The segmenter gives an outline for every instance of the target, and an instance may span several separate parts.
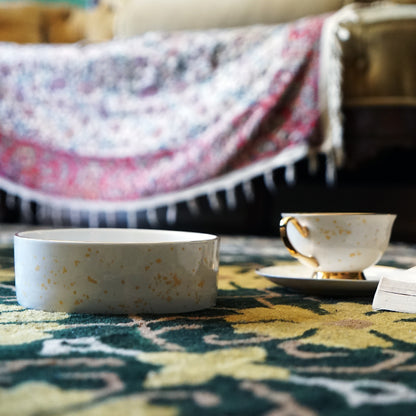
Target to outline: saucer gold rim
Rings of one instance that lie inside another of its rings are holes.
[[[312,278],[317,279],[327,279],[352,280],[356,280],[361,281],[366,279],[363,272],[362,271],[359,271],[355,272],[315,272],[312,276]]]

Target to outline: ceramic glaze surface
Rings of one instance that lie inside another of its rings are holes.
[[[213,306],[216,301],[219,241],[215,235],[157,230],[85,229],[71,230],[53,230],[18,233],[15,237],[15,266],[17,298],[20,304],[26,307],[51,311],[94,313],[173,313],[193,311]]]
[[[320,213],[312,214],[284,213],[283,217],[294,217],[300,225],[308,230],[308,236],[302,236],[292,221],[287,224],[287,235],[294,248],[306,256],[313,256],[320,264],[313,269],[317,271],[330,272],[352,272],[361,271],[377,262],[385,251],[389,243],[392,227],[396,216],[391,214],[347,213]],[[302,258],[297,258],[302,263],[309,266],[311,265]]]

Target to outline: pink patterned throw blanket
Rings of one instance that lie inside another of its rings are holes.
[[[40,206],[39,213],[56,212],[74,217],[74,211],[103,212],[110,216],[120,210],[130,213],[188,201],[223,190],[228,190],[259,175],[269,175],[277,167],[290,166],[320,144],[314,133],[319,122],[318,93],[319,45],[324,15],[283,25],[172,33],[150,32],[138,37],[89,45],[19,45],[0,42],[0,188],[26,203],[35,202]]]

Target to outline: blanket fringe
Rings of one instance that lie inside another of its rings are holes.
[[[292,186],[296,183],[296,179],[295,168],[293,164],[289,165],[288,165],[285,170],[285,179],[287,183],[291,186]]]
[[[253,181],[257,178],[262,178],[266,188],[270,192],[275,194],[278,190],[275,173],[277,169],[283,168],[285,181],[292,186],[296,180],[296,162],[308,158],[310,171],[315,171],[319,168],[316,154],[310,154],[307,147],[285,150],[271,160],[265,160],[247,168],[241,169],[197,186],[170,194],[161,195],[143,200],[113,203],[104,201],[92,202],[80,200],[65,200],[41,194],[26,188],[18,187],[12,183],[0,178],[0,187],[7,194],[4,200],[5,207],[10,210],[19,209],[22,223],[51,224],[55,226],[121,227],[135,228],[149,226],[153,228],[159,227],[165,223],[172,227],[178,220],[178,208],[180,204],[185,204],[191,216],[198,217],[201,213],[199,198],[206,198],[209,208],[214,212],[220,212],[224,210],[235,210],[239,204],[237,189],[241,190],[243,196],[248,203],[253,203],[256,198]],[[326,177],[329,184],[335,181],[336,166],[331,155],[326,154]]]
[[[177,205],[174,204],[167,207],[166,216],[166,221],[169,225],[173,225],[176,223],[177,219]]]
[[[7,209],[11,210],[15,209],[16,205],[16,197],[14,194],[8,193],[6,195],[5,204],[7,208]]]
[[[231,188],[226,190],[225,195],[226,204],[229,210],[235,210],[237,207],[237,199],[236,190],[235,188]]]
[[[215,212],[220,212],[222,207],[219,198],[217,191],[207,194],[208,201],[210,209]]]
[[[263,178],[264,183],[267,189],[270,193],[275,193],[277,190],[277,186],[274,179],[274,172],[272,171],[268,171],[264,173]]]
[[[335,158],[336,164],[340,166],[344,163],[343,142],[342,88],[342,48],[341,43],[345,35],[346,29],[340,26],[341,23],[358,21],[358,17],[356,12],[357,7],[354,3],[345,7],[327,19],[323,26],[321,38],[320,70],[319,89],[319,101],[321,113],[321,121],[324,138],[322,149]]]
[[[159,222],[156,209],[148,209],[146,212],[146,218],[150,226],[153,228],[157,227],[159,224]]]
[[[127,214],[127,219],[126,224],[128,228],[138,228],[138,225],[137,212],[133,211],[129,211],[125,214]]]
[[[196,198],[195,198],[187,201],[186,202],[188,209],[191,214],[192,215],[196,217],[200,214],[200,209]]]

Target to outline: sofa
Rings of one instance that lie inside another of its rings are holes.
[[[214,148],[201,148],[191,176],[188,169],[165,176],[159,185],[154,179],[140,198],[125,200],[117,194],[112,201],[95,197],[93,190],[64,198],[46,181],[41,192],[34,192],[38,169],[22,169],[28,158],[16,149],[20,164],[3,159],[3,167],[9,163],[9,171],[2,170],[1,195],[1,221],[48,225],[91,226],[119,226],[175,228],[235,234],[276,235],[279,213],[286,211],[387,211],[399,214],[393,232],[393,240],[416,241],[416,222],[412,205],[416,188],[416,175],[411,171],[416,144],[415,106],[416,102],[416,23],[415,6],[412,1],[382,2],[323,1],[306,2],[237,0],[209,4],[204,12],[189,0],[165,1],[102,0],[95,8],[85,10],[65,5],[66,17],[58,26],[55,21],[55,33],[66,33],[65,38],[57,36],[42,41],[54,44],[55,50],[35,49],[41,53],[60,53],[67,41],[67,54],[73,53],[74,43],[94,53],[114,44],[119,49],[130,42],[141,42],[154,48],[145,51],[157,60],[157,45],[193,45],[198,40],[204,48],[213,39],[220,39],[205,57],[210,64],[209,80],[213,80],[224,62],[231,57],[227,44],[230,40],[257,47],[266,37],[262,31],[277,27],[289,28],[291,39],[296,39],[296,34],[311,36],[322,18],[322,30],[319,34],[319,41],[309,45],[294,71],[290,89],[263,97],[251,96],[243,117],[238,118],[237,135],[234,120]],[[196,113],[191,104],[180,110],[190,115],[179,114],[181,120],[194,120]],[[162,155],[168,164],[170,158],[182,156],[172,144]],[[278,41],[277,29],[267,32],[268,41]],[[270,56],[260,52],[243,62],[249,70],[255,56]],[[202,162],[209,153],[213,157],[206,173]],[[18,46],[6,39],[3,46],[7,52]],[[173,51],[174,47],[159,50],[161,60]],[[112,190],[125,179],[122,174],[113,181]],[[260,70],[264,73],[270,64],[259,59]],[[57,152],[56,161],[75,150],[69,146],[66,154]],[[180,188],[169,188],[169,185],[183,177]],[[175,120],[177,102],[173,101],[170,116]],[[206,144],[197,133],[195,147]],[[306,26],[305,19],[317,16],[312,26]],[[12,130],[0,137],[9,144]],[[178,94],[190,85],[176,84]],[[175,61],[176,68],[184,71],[182,54],[182,62]],[[21,45],[19,50],[27,53],[29,46]],[[232,73],[226,82],[238,81]],[[50,151],[46,160],[54,160],[54,154]],[[208,75],[197,71],[192,74],[199,77]],[[54,181],[53,163],[49,180]],[[146,98],[155,91],[146,89]],[[233,157],[225,159],[228,150]],[[255,84],[249,80],[245,88]],[[231,148],[235,132],[235,148]]]

